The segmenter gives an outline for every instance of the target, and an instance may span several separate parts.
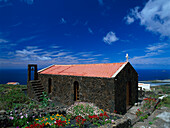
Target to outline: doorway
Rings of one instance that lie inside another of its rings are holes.
[[[80,100],[79,99],[79,84],[76,80],[74,83],[74,101]]]
[[[127,82],[126,87],[126,108],[128,109],[130,106],[130,94],[131,96],[130,92],[131,94],[130,89],[130,82]]]
[[[28,64],[28,76],[27,81],[29,82],[31,80],[38,80],[37,66],[36,64]]]
[[[52,91],[52,79],[50,77],[48,80],[48,93],[51,93]]]
[[[31,80],[34,80],[34,77],[35,67],[31,67]]]

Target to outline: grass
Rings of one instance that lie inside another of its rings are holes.
[[[0,110],[2,109],[7,110],[11,110],[14,106],[23,104],[24,103],[28,103],[26,104],[30,103],[30,99],[26,96],[22,90],[23,89],[24,89],[28,86],[24,85],[12,85],[0,84]]]

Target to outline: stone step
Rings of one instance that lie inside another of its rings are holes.
[[[45,88],[34,88],[34,91],[42,91],[43,93],[44,89]]]
[[[32,84],[32,86],[40,86],[42,84],[40,83],[36,83]]]
[[[33,89],[44,89],[44,87],[42,86],[33,86]]]
[[[40,92],[43,93],[43,90],[34,90],[35,94],[36,92]]]
[[[43,91],[34,91],[35,95],[36,94],[40,93],[43,94]]]
[[[43,95],[42,92],[38,92],[34,94],[37,96],[42,95]]]
[[[42,81],[38,80],[32,80],[29,82],[34,83],[38,83]]]
[[[42,86],[33,86],[33,89],[44,89],[44,87]]]

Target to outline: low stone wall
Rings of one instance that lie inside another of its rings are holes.
[[[158,104],[160,101],[161,100],[157,99],[155,105],[142,114],[140,116],[135,118],[135,119],[131,121],[132,126],[133,125],[139,121],[140,121],[140,117],[143,116],[147,115],[150,116],[156,108]]]

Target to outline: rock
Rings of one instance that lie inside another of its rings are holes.
[[[5,110],[1,110],[0,113],[0,115],[3,115],[7,113]]]

